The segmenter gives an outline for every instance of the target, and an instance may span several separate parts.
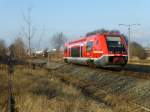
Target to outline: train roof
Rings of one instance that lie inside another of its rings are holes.
[[[83,37],[80,39],[73,41],[72,41],[68,43],[66,43],[66,45],[70,45],[76,43],[82,42],[86,41],[87,38],[91,38],[96,36],[103,35],[117,36],[120,36],[122,34],[114,33],[99,33],[91,35],[84,37]]]
[[[96,36],[101,34],[96,34],[92,35],[83,37],[80,37],[82,38],[74,41],[69,42],[68,44],[72,44],[80,42],[86,41],[87,38],[91,38]]]
[[[77,42],[82,42],[86,40],[86,37],[81,37],[83,38],[73,41],[72,41],[67,44],[79,43]]]

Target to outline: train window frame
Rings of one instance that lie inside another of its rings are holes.
[[[93,41],[90,41],[86,43],[86,52],[88,52],[92,51],[93,45]]]
[[[74,46],[70,48],[71,52],[71,57],[80,57],[80,46]]]

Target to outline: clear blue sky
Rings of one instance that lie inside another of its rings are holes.
[[[129,24],[136,23],[140,23],[140,26],[133,27],[132,32],[132,40],[137,41],[146,46],[150,41],[150,0],[0,0],[0,39],[6,40],[8,44],[14,39],[19,32],[22,32],[21,27],[24,23],[22,16],[22,12],[26,13],[28,8],[32,6],[32,18],[34,26],[37,28],[36,33],[36,37],[33,38],[34,47],[38,46],[37,42],[39,39],[38,33],[39,35],[43,30],[41,29],[45,28],[45,32],[42,41],[41,39],[41,43],[48,47],[48,43],[52,34],[58,32],[64,32],[69,39],[75,38],[85,34],[86,32],[101,28],[112,29],[118,29],[123,33],[127,34],[127,28],[118,26],[119,23]]]

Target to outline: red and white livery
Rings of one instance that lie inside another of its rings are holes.
[[[104,67],[122,67],[126,65],[127,64],[128,56],[127,51],[128,47],[124,36],[119,34],[103,33],[105,34],[97,34],[81,38],[81,39],[67,43],[65,44],[64,55],[64,61],[68,63],[82,64],[87,65],[94,65]]]

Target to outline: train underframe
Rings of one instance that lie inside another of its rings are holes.
[[[93,66],[98,67],[113,68],[121,68],[119,67],[123,68],[127,63],[128,57],[126,56],[106,56],[108,55],[104,56],[106,55],[103,56],[99,58],[90,58],[74,57],[70,57],[64,58],[64,61],[67,63],[71,63],[85,65]]]

